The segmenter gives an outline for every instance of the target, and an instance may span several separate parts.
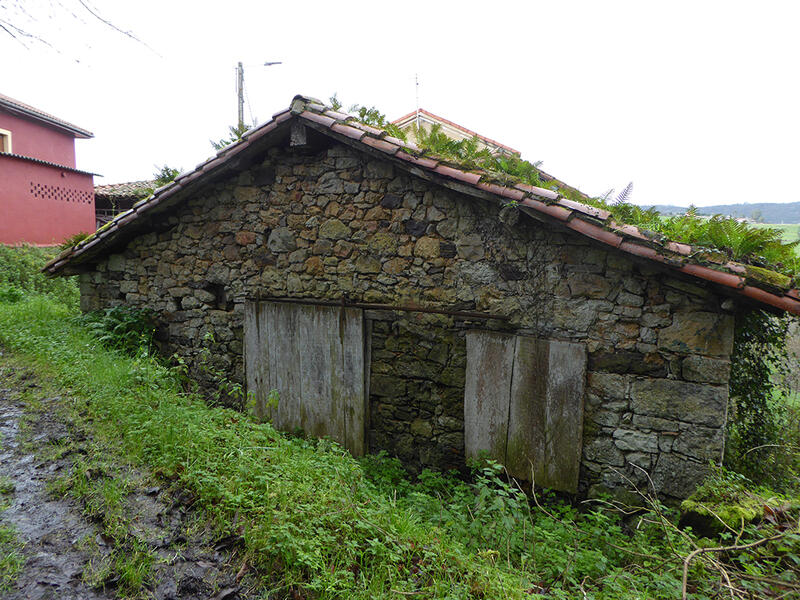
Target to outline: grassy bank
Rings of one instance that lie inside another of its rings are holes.
[[[242,523],[247,563],[279,598],[289,596],[292,589],[306,598],[394,598],[407,594],[425,598],[526,598],[546,590],[549,597],[573,597],[582,586],[598,598],[673,598],[680,595],[680,556],[692,551],[689,541],[654,518],[645,518],[624,535],[618,513],[598,510],[581,514],[563,503],[550,505],[551,514],[530,508],[526,498],[498,478],[495,470],[488,466],[472,485],[428,473],[417,486],[405,481],[396,463],[375,458],[362,465],[333,443],[286,438],[266,424],[257,424],[235,411],[208,407],[199,399],[184,395],[173,373],[153,360],[132,358],[102,349],[89,332],[74,323],[70,310],[44,297],[0,306],[0,343],[41,373],[49,374],[84,404],[86,416],[108,447],[146,465],[164,479],[176,479],[194,493],[219,535],[238,532]],[[691,572],[703,588],[704,570],[699,561]],[[661,574],[656,581],[649,573],[658,564]],[[666,532],[677,553],[662,543]]]

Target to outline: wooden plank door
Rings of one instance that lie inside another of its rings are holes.
[[[257,417],[270,420],[279,430],[290,431],[300,428],[310,436],[332,438],[358,457],[364,453],[367,405],[365,379],[365,343],[363,310],[351,308],[276,302],[246,303],[244,324],[245,363],[248,392],[252,394],[254,412]],[[277,408],[270,407],[267,402],[271,389],[278,392]]]
[[[503,463],[512,476],[528,480],[533,476],[538,485],[574,493],[577,488],[582,445],[584,387],[586,368],[586,349],[582,344],[492,332],[473,331],[467,334],[467,367],[465,393],[465,444],[467,456],[474,457],[483,451]]]

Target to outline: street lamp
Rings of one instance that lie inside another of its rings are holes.
[[[239,130],[242,130],[244,126],[244,74],[242,62],[238,62],[237,69],[237,88],[238,110],[238,122]],[[265,62],[262,66],[270,66],[283,64],[279,61],[274,61],[270,62]]]

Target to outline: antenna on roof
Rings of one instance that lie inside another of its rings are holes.
[[[418,74],[415,74],[415,80],[416,102],[416,125],[418,131],[420,127],[420,115],[419,92],[419,81]]]

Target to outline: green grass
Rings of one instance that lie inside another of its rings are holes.
[[[673,598],[679,592],[679,561],[671,559],[669,547],[657,543],[665,535],[657,524],[644,522],[631,535],[623,535],[619,514],[602,511],[579,513],[567,505],[553,504],[557,519],[530,508],[524,496],[503,482],[492,469],[484,470],[475,484],[451,481],[431,473],[416,487],[396,475],[394,463],[372,458],[365,468],[334,443],[285,438],[267,424],[258,424],[233,410],[207,407],[200,399],[183,394],[171,372],[154,361],[104,350],[86,330],[75,324],[70,310],[42,297],[12,304],[0,304],[0,343],[70,389],[101,439],[131,460],[143,463],[164,479],[176,480],[194,493],[217,534],[237,533],[232,526],[236,514],[244,528],[245,561],[280,598],[295,590],[316,598],[395,598],[406,593],[425,598],[531,598],[531,590],[549,589],[552,597],[572,597],[581,586],[590,588],[595,598]],[[99,498],[104,511],[115,506],[120,490],[87,489],[75,493]],[[654,580],[647,572],[648,564],[662,564],[661,575]],[[674,532],[672,542],[688,553],[690,545]],[[74,485],[88,487],[79,476]]]
[[[683,561],[697,547],[720,544],[676,529],[676,514],[654,503],[623,518],[624,507],[602,502],[575,507],[549,496],[534,505],[519,489],[505,481],[497,464],[478,469],[471,483],[429,471],[410,483],[398,461],[378,456],[357,461],[334,443],[288,437],[233,410],[208,406],[202,398],[183,392],[180,374],[140,351],[134,357],[105,347],[96,333],[79,323],[74,296],[22,289],[22,297],[0,303],[0,346],[9,352],[0,361],[13,361],[34,370],[50,396],[59,389],[66,415],[91,431],[95,450],[75,461],[71,474],[52,488],[82,500],[87,516],[98,519],[115,544],[111,556],[94,559],[85,572],[88,582],[99,585],[115,576],[125,597],[141,596],[152,579],[153,558],[148,548],[133,538],[122,500],[128,492],[126,477],[119,475],[127,464],[146,469],[168,485],[187,489],[212,536],[242,535],[241,559],[261,584],[265,598],[399,598],[462,599],[508,598],[679,599]],[[758,550],[725,553],[723,562],[736,585],[758,597],[800,592],[800,544],[795,513],[790,514],[791,524],[779,540],[757,546]],[[710,553],[697,555],[689,570],[689,598],[700,600],[721,597],[720,575]],[[13,572],[20,556],[12,532],[0,529],[0,573]],[[776,533],[778,524],[750,525],[722,543],[747,543]]]
[[[24,564],[24,558],[21,553],[21,545],[16,537],[16,533],[12,527],[4,525],[0,525],[0,592],[7,591],[11,588],[15,581]]]

